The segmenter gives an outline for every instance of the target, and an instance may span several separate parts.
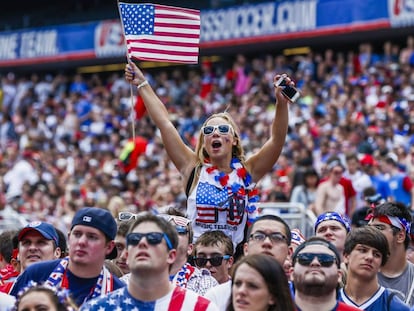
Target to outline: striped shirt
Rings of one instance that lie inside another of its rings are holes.
[[[154,301],[141,301],[134,298],[128,291],[126,287],[120,289],[110,293],[105,297],[101,297],[90,301],[81,307],[80,311],[119,311],[123,310],[140,311],[189,311],[193,310],[202,311],[218,311],[217,306],[209,301],[209,300],[191,291],[178,287],[176,287],[166,295]]]

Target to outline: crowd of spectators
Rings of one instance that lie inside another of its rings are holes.
[[[234,63],[216,63],[204,62],[198,67],[176,67],[172,70],[146,72],[147,78],[169,111],[181,135],[189,145],[195,147],[197,132],[208,114],[228,110],[239,124],[244,148],[249,153],[261,146],[266,138],[274,113],[273,77],[277,73],[288,73],[303,94],[297,103],[290,105],[289,130],[283,153],[273,170],[260,183],[261,201],[289,201],[292,190],[300,181],[298,172],[312,167],[321,179],[325,174],[325,165],[328,158],[338,156],[345,166],[346,154],[355,153],[360,160],[363,154],[370,155],[381,174],[383,158],[392,155],[400,170],[414,178],[414,60],[414,37],[408,37],[405,46],[398,46],[389,41],[384,42],[382,51],[374,51],[369,43],[360,44],[358,51],[335,52],[329,49],[323,52],[292,56],[276,55],[249,58],[241,54],[235,56]],[[167,157],[156,129],[147,117],[132,107],[137,102],[136,93],[124,79],[122,71],[108,77],[100,74],[84,75],[49,74],[45,75],[18,76],[11,72],[1,77],[0,94],[0,197],[0,209],[7,205],[30,221],[35,220],[47,221],[66,233],[76,210],[83,206],[107,207],[116,218],[119,211],[137,212],[174,204],[184,210],[186,198],[180,175]],[[133,161],[128,145],[135,138],[146,146],[133,169],[127,169],[127,161]]]

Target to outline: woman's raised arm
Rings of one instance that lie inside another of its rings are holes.
[[[125,78],[128,82],[137,87],[139,96],[141,96],[145,105],[147,111],[150,117],[160,131],[162,140],[168,155],[178,170],[183,176],[186,181],[196,163],[196,156],[189,146],[187,146],[181,138],[178,132],[169,118],[169,114],[165,106],[157,96],[152,88],[149,84],[141,70],[131,61],[129,61],[125,69]]]

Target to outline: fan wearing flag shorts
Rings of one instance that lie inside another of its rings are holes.
[[[240,132],[231,115],[226,112],[214,114],[207,119],[200,130],[198,140],[195,151],[185,144],[170,119],[167,109],[147,82],[143,73],[133,62],[129,61],[125,69],[125,79],[137,88],[140,97],[142,97],[148,113],[152,120],[160,131],[163,143],[170,158],[183,177],[184,182],[187,186],[187,216],[191,221],[194,233],[193,242],[205,231],[216,230],[221,230],[231,237],[235,247],[242,242],[244,237],[244,230],[248,220],[253,215],[258,197],[255,185],[264,175],[270,171],[276,162],[284,145],[288,126],[288,99],[282,95],[280,87],[275,87],[276,105],[275,114],[268,139],[260,149],[246,160],[241,142]],[[286,80],[289,85],[295,85],[287,75]],[[279,79],[282,75],[275,75],[274,82]]]

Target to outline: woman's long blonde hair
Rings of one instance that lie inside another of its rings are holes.
[[[218,113],[212,115],[203,123],[202,127],[204,127],[211,119],[216,118],[220,118],[224,119],[231,125],[234,130],[234,136],[237,143],[233,146],[232,151],[232,158],[236,158],[240,160],[244,165],[245,159],[244,151],[241,144],[239,129],[236,124],[230,114],[226,112]],[[200,131],[195,151],[197,155],[197,164],[201,164],[208,160],[209,160],[209,156],[204,147],[204,134]]]

